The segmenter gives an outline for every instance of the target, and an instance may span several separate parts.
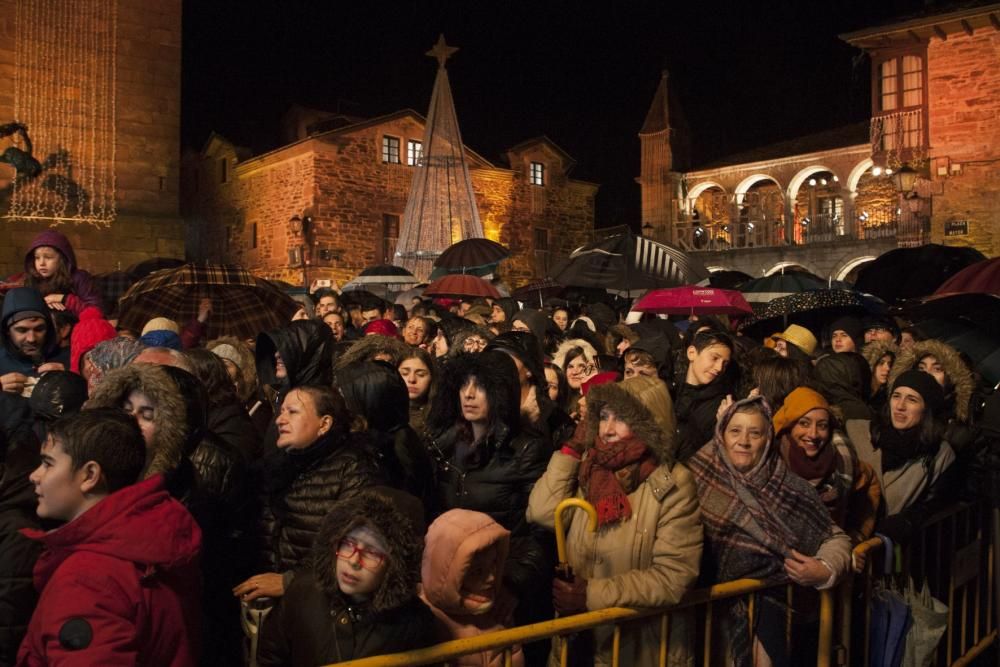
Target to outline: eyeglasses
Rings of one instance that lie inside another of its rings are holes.
[[[464,342],[464,349],[468,350],[475,349],[480,349],[486,347],[487,343],[488,342],[481,338],[467,338]]]
[[[351,560],[357,553],[359,557],[359,564],[364,568],[370,570],[375,570],[382,565],[386,558],[386,554],[376,550],[368,548],[362,548],[357,541],[349,538],[343,538],[338,545],[336,554],[339,559],[347,560]]]

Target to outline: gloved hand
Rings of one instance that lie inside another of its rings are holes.
[[[557,577],[553,581],[553,604],[555,609],[560,615],[565,616],[580,613],[587,611],[586,602],[586,596],[588,580],[576,575],[570,583]]]

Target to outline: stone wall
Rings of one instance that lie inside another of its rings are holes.
[[[81,266],[95,272],[111,271],[154,256],[184,257],[184,229],[178,213],[178,187],[180,157],[181,0],[163,0],[153,3],[142,0],[117,0],[118,36],[117,40],[116,97],[116,220],[106,228],[84,223],[63,222],[58,228],[72,240]],[[13,120],[15,78],[17,74],[16,51],[16,0],[0,0],[0,79],[0,123]],[[0,275],[22,270],[23,250],[35,234],[49,226],[46,222],[0,219]],[[44,154],[57,148],[46,145],[46,137],[32,135],[36,153]],[[0,169],[0,188],[8,185],[12,172],[4,164]],[[2,150],[10,140],[2,140]]]
[[[316,136],[235,165],[231,183],[219,183],[217,165],[219,159],[237,160],[237,150],[217,137],[200,156],[189,156],[185,162],[185,183],[196,177],[199,187],[185,186],[185,213],[190,225],[201,230],[198,256],[242,264],[258,275],[302,284],[302,267],[289,266],[289,253],[302,241],[288,229],[289,218],[307,211],[312,215],[314,233],[308,279],[327,278],[343,284],[365,267],[384,262],[384,216],[398,216],[401,224],[415,168],[405,165],[406,140],[422,140],[424,125],[415,114],[396,114],[379,123],[362,124],[356,129]],[[593,229],[595,185],[569,179],[551,169],[552,180],[544,187],[530,186],[519,162],[513,170],[493,167],[477,156],[469,154],[470,174],[486,236],[511,248],[512,257],[500,265],[501,276],[513,287],[536,278],[535,228],[549,228],[550,256],[564,255],[588,240]],[[383,134],[401,138],[402,164],[386,164],[380,159]],[[256,222],[257,248],[251,247]]]
[[[934,181],[932,241],[958,245],[972,245],[991,257],[1000,253],[1000,32],[988,26],[971,34],[949,34],[947,40],[932,39],[928,47],[930,157],[931,176]],[[968,236],[943,236],[946,222],[968,221]]]

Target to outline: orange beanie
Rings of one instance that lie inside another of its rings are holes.
[[[773,415],[773,424],[775,436],[779,434],[786,429],[791,427],[796,421],[811,410],[821,408],[830,412],[830,406],[828,402],[821,394],[807,387],[799,387],[789,393],[780,409]]]

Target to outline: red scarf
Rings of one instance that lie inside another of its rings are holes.
[[[786,434],[782,437],[781,448],[790,469],[799,476],[815,485],[826,478],[832,473],[836,471],[837,465],[836,447],[829,441],[822,447],[815,457],[811,458],[806,455],[805,450],[793,442],[790,436]]]
[[[627,496],[639,486],[657,467],[656,461],[644,443],[635,437],[617,441],[609,444],[598,435],[579,469],[578,480],[586,498],[597,510],[599,526],[628,519],[632,512]]]

